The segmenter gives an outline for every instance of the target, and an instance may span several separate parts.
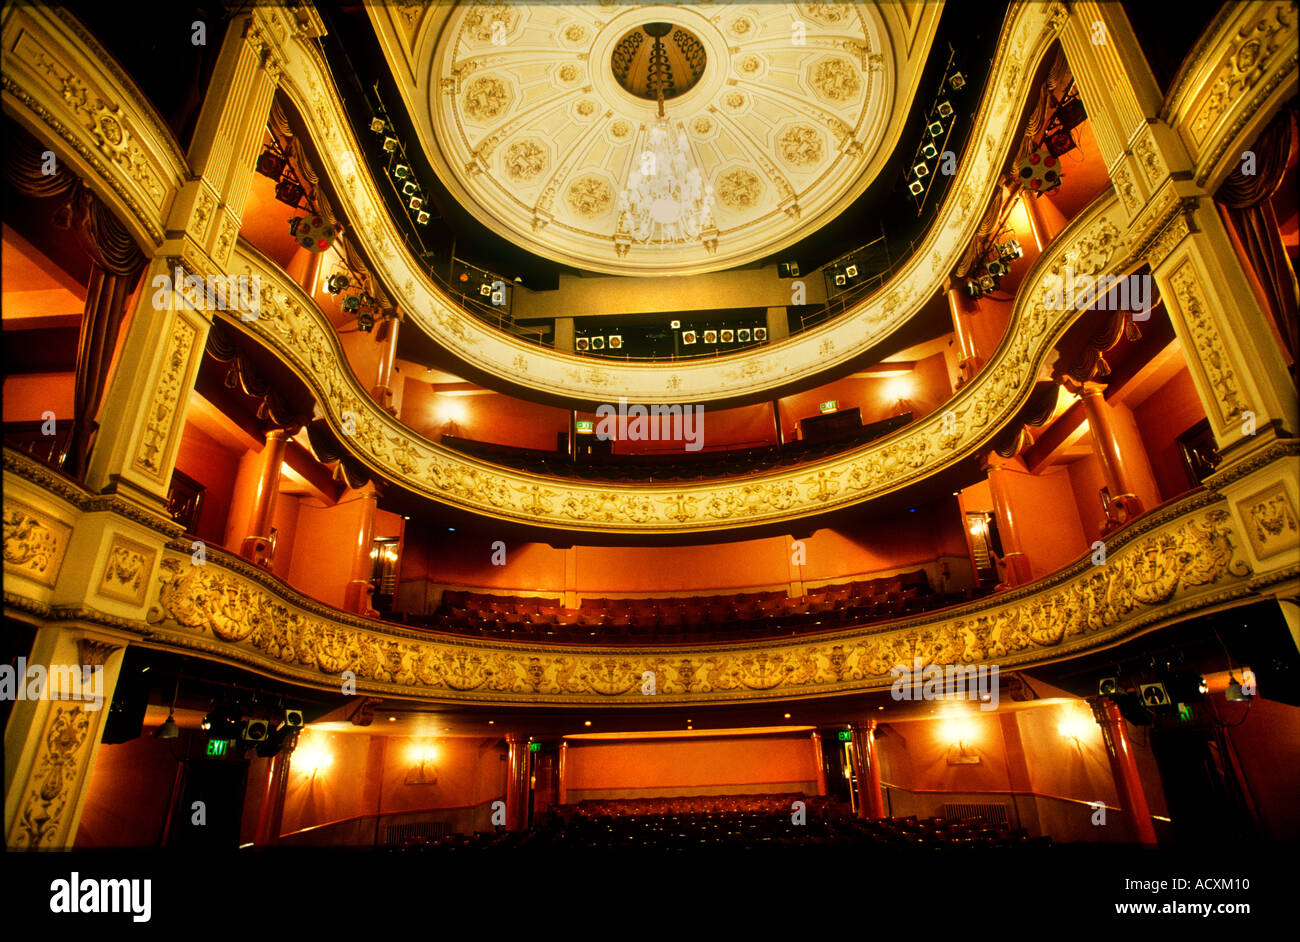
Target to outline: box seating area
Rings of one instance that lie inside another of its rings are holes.
[[[625,481],[683,481],[725,478],[765,472],[821,459],[863,445],[903,427],[912,421],[912,413],[907,413],[864,426],[855,433],[826,440],[789,442],[784,445],[696,452],[676,451],[670,454],[592,456],[573,461],[568,455],[553,451],[518,448],[443,435],[441,443],[471,456],[533,474],[589,480]]]
[[[740,637],[783,636],[898,618],[946,605],[951,600],[932,593],[924,569],[904,574],[813,588],[803,598],[789,598],[784,591],[770,591],[729,595],[623,599],[584,599],[578,609],[565,609],[557,599],[506,596],[447,590],[441,606],[432,616],[408,616],[406,622],[458,634],[576,643],[639,643],[728,640]]]
[[[910,817],[869,820],[854,817],[848,807],[827,798],[793,794],[757,796],[706,796],[677,798],[583,801],[579,805],[555,808],[533,831],[500,831],[413,838],[401,845],[404,850],[436,852],[467,852],[512,848],[592,850],[638,849],[653,850],[746,849],[791,846],[839,846],[919,849],[1040,847],[1050,845],[1050,838],[1030,838],[1025,830],[990,825],[980,818],[951,819]],[[805,803],[803,824],[794,823],[794,801]]]

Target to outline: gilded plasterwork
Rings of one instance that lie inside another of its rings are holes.
[[[25,576],[51,588],[56,584],[72,531],[68,525],[20,502],[6,499],[3,508],[4,559],[5,569]]]
[[[102,595],[136,605],[143,604],[147,587],[146,583],[153,570],[153,564],[157,554],[154,549],[119,535],[115,535],[110,545],[98,592]]]
[[[190,356],[198,331],[181,317],[175,317],[171,332],[166,341],[167,347],[157,386],[143,419],[145,427],[134,463],[138,468],[158,477],[161,471],[164,454],[176,424],[178,407],[182,393],[181,387],[186,377]]]
[[[1069,266],[1077,274],[1114,274],[1130,263],[1130,248],[1123,238],[1117,201],[1109,194],[1071,223],[1027,274],[1009,320],[1008,337],[989,364],[943,408],[887,439],[821,462],[753,478],[673,487],[588,485],[512,471],[471,458],[418,436],[375,403],[352,375],[328,319],[280,272],[241,244],[239,259],[264,285],[258,320],[236,324],[274,350],[315,392],[345,448],[380,473],[430,497],[475,511],[553,527],[580,525],[595,530],[671,531],[721,529],[806,516],[880,496],[943,469],[989,440],[1020,407],[1054,341],[1080,313],[1050,303],[1051,288]],[[573,381],[594,384],[610,383],[610,371],[589,367]],[[342,435],[344,414],[353,416],[354,433]],[[885,305],[904,305],[905,297],[891,294],[884,299]]]
[[[1197,359],[1214,394],[1221,418],[1228,423],[1241,415],[1245,407],[1234,368],[1205,298],[1205,293],[1191,259],[1185,259],[1169,278],[1184,321],[1200,355]]]
[[[157,603],[150,616],[156,631],[197,647],[317,683],[332,683],[344,671],[354,671],[360,685],[371,691],[446,699],[564,704],[582,702],[645,704],[640,691],[645,671],[656,673],[659,702],[801,696],[882,689],[891,683],[891,668],[921,658],[924,664],[997,663],[1005,667],[1022,665],[1100,644],[1157,619],[1166,605],[1183,612],[1244,590],[1251,570],[1243,561],[1220,500],[1198,495],[1150,520],[1113,549],[1106,565],[1097,568],[1085,562],[1028,594],[965,606],[905,623],[850,630],[798,642],[753,642],[743,647],[713,646],[651,649],[551,647],[489,643],[384,629],[375,622],[350,623],[259,581],[222,555],[197,568],[185,556],[168,556],[162,563]]]
[[[7,846],[13,849],[30,849],[53,848],[55,839],[64,827],[74,784],[85,766],[84,751],[91,726],[91,716],[81,705],[69,707],[59,704],[51,709],[42,745],[30,778],[23,786],[24,795],[7,839]]]
[[[1279,482],[1242,502],[1237,506],[1247,527],[1247,533],[1257,558],[1263,560],[1289,549],[1294,553],[1300,540],[1300,526],[1297,522],[1297,514],[1283,482]]]

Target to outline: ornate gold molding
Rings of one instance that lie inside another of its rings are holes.
[[[1108,540],[1107,563],[1095,567],[1088,556],[1052,575],[1007,593],[917,617],[791,639],[748,641],[740,645],[574,646],[494,642],[410,629],[342,612],[305,597],[238,557],[209,547],[206,564],[195,565],[184,539],[165,545],[157,577],[148,583],[146,619],[127,618],[80,604],[52,605],[18,583],[6,587],[6,609],[38,620],[99,624],[150,645],[191,652],[322,689],[339,689],[345,671],[355,672],[358,694],[437,701],[550,705],[597,703],[633,707],[652,704],[758,700],[857,693],[888,688],[894,664],[995,664],[1005,668],[1024,668],[1106,645],[1197,612],[1258,596],[1269,586],[1296,583],[1300,567],[1266,540],[1260,545],[1272,558],[1269,568],[1251,572],[1244,542],[1218,489],[1270,468],[1285,469],[1296,459],[1296,442],[1276,442],[1216,474],[1210,486],[1139,518]],[[1275,539],[1293,540],[1294,506],[1277,504],[1273,490],[1262,490],[1244,501],[1242,520]],[[658,693],[652,699],[640,693],[644,671],[654,671]]]
[[[16,500],[5,499],[3,510],[4,562],[5,570],[23,575],[49,587],[55,586],[73,532],[68,525]]]
[[[69,161],[76,172],[132,231],[142,246],[160,245],[165,237],[165,218],[187,174],[187,166],[169,129],[115,62],[70,15],[26,4],[6,5],[0,37],[4,62],[2,83],[6,110],[46,139],[51,137],[67,148]]]
[[[549,527],[646,533],[717,530],[810,516],[878,497],[942,470],[987,444],[1024,402],[1053,344],[1080,312],[1049,306],[1050,289],[1068,266],[1077,274],[1116,274],[1133,264],[1117,199],[1108,193],[1073,221],[1027,273],[1002,342],[984,369],[941,409],[892,436],[842,455],[784,471],[732,481],[677,486],[584,484],[512,471],[465,456],[420,437],[380,407],[352,374],[330,322],[295,283],[243,242],[236,252],[236,263],[263,285],[259,318],[228,322],[267,345],[312,389],[344,447],[380,474],[426,496],[473,511]]]
[[[597,403],[622,396],[633,402],[658,403],[712,402],[753,396],[809,380],[875,346],[906,323],[930,297],[969,244],[979,217],[972,209],[987,202],[1015,138],[1015,123],[1038,64],[1065,22],[1064,7],[1053,3],[1014,5],[1001,34],[989,82],[953,186],[925,240],[907,264],[875,295],[831,323],[758,350],[707,362],[682,361],[671,365],[598,362],[522,342],[462,313],[424,273],[422,266],[405,251],[403,240],[388,215],[373,179],[347,155],[360,151],[316,47],[295,36],[271,37],[283,67],[281,87],[303,116],[340,203],[375,270],[398,304],[426,334],[479,370],[511,386],[521,386],[561,400]],[[271,8],[257,8],[254,16],[269,17]]]
[[[70,811],[70,801],[75,804],[75,783],[84,769],[84,759],[79,755],[87,744],[92,725],[92,715],[84,707],[59,704],[50,709],[35,767],[26,787],[28,792],[23,798],[7,839],[7,847],[11,849],[38,849],[49,846],[63,828],[63,820]]]

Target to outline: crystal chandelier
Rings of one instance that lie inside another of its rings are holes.
[[[625,255],[631,243],[663,247],[699,239],[711,254],[716,248],[716,230],[712,214],[714,199],[713,186],[705,184],[701,171],[694,165],[685,131],[679,127],[675,130],[664,113],[664,88],[667,83],[667,57],[663,54],[662,36],[667,30],[666,24],[652,24],[647,30],[656,39],[650,66],[650,83],[657,91],[658,118],[648,133],[646,144],[631,172],[617,206],[618,220],[615,242],[619,256]]]

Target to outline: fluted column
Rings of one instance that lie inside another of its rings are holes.
[[[566,779],[567,769],[567,752],[569,747],[567,742],[561,741],[558,748],[557,781],[556,802],[559,806],[567,804],[567,783]]]
[[[373,542],[373,531],[378,495],[371,483],[359,492],[358,500],[362,507],[357,523],[350,579],[345,591],[345,608],[350,611],[365,615],[377,614],[371,606],[371,598],[374,588],[372,578],[374,563],[371,553]]]
[[[399,328],[402,318],[400,311],[385,312],[383,321],[386,332],[382,342],[384,346],[381,352],[376,383],[371,394],[379,404],[392,414],[396,414],[393,407],[392,376],[396,357]]]
[[[508,751],[507,759],[508,773],[506,800],[506,811],[507,829],[512,830],[523,830],[527,828],[528,812],[527,806],[528,790],[529,745],[526,737],[516,733],[511,733],[506,736]]]
[[[281,469],[287,444],[291,436],[288,429],[274,429],[266,433],[265,444],[260,457],[261,462],[257,487],[244,538],[241,545],[240,555],[259,566],[269,569],[271,564],[270,551],[270,532],[276,498],[278,494]]]
[[[852,737],[858,798],[858,817],[878,819],[885,816],[878,760],[874,745],[874,733],[877,727],[875,720],[852,724]]]
[[[1088,701],[1101,728],[1117,791],[1123,804],[1124,812],[1130,817],[1136,838],[1143,845],[1156,847],[1157,841],[1150,813],[1123,717],[1114,701],[1107,697],[1092,697]]]
[[[1102,387],[1091,382],[1080,385],[1070,383],[1067,388],[1079,395],[1083,403],[1089,425],[1095,453],[1101,466],[1111,497],[1110,505],[1106,510],[1106,520],[1102,533],[1110,533],[1144,511],[1141,499],[1137,496],[1127,458],[1122,449],[1112,422],[1111,407],[1105,400]]]
[[[1010,493],[1008,475],[1015,473],[1001,465],[989,465],[988,478],[1003,551],[1002,558],[1006,565],[1005,579],[1008,586],[1016,586],[1032,581],[1032,568],[1022,549],[1019,531],[1020,521],[1014,511]]]
[[[826,796],[828,792],[825,762],[821,735],[819,731],[814,730],[810,735],[816,768],[817,796]]]

